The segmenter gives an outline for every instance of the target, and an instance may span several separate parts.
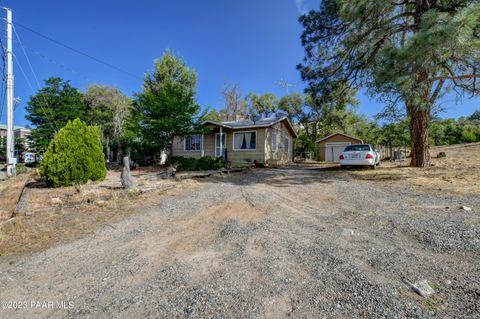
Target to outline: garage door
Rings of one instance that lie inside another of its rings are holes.
[[[346,146],[350,145],[352,143],[348,142],[337,142],[335,143],[327,143],[326,145],[325,154],[325,158],[327,162],[338,162],[340,154],[342,153]]]

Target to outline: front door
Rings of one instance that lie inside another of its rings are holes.
[[[222,133],[222,140],[220,140],[220,133],[216,133],[215,136],[215,156],[218,157],[224,156],[224,151],[226,147],[226,133]]]

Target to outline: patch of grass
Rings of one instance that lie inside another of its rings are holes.
[[[440,283],[434,282],[429,282],[429,284],[435,291],[436,292],[444,291],[445,289]]]
[[[134,199],[138,198],[142,193],[141,190],[137,189],[132,189],[127,192],[127,194],[129,199]]]
[[[395,171],[389,172],[376,173],[372,172],[354,172],[354,176],[355,175],[360,179],[364,180],[381,181],[392,181],[406,179],[406,178],[407,177],[400,173],[394,172]]]
[[[21,231],[25,228],[24,225],[23,221],[19,218],[16,218],[13,224],[14,226],[14,230],[17,231]]]
[[[20,163],[16,165],[16,174],[18,175],[26,173],[27,171],[26,165],[24,163]]]
[[[426,298],[421,302],[422,306],[430,312],[437,313],[439,310],[438,306],[439,300],[435,295]]]

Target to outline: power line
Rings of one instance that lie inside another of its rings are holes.
[[[22,46],[31,53],[32,53],[38,56],[46,61],[55,65],[62,69],[63,69],[75,75],[76,76],[80,77],[88,83],[89,82],[94,82],[85,75],[82,73],[50,57],[43,53],[29,47],[25,45]]]
[[[23,45],[22,41],[21,41],[19,36],[17,32],[15,27],[13,27],[14,32],[16,36],[21,47],[30,69],[33,75],[35,80],[38,87],[40,87],[40,83],[36,74],[33,69],[32,65]]]
[[[31,28],[16,22],[16,23],[13,24],[16,25],[37,35],[56,44],[72,51],[76,53],[86,57],[99,63],[109,67],[134,78],[143,80],[144,79],[132,73],[114,65],[108,62],[104,61],[89,54],[81,51],[61,42],[41,33]]]
[[[33,94],[35,94],[35,91],[23,68],[20,63],[16,55],[14,55],[15,61],[19,67],[19,68],[25,79]],[[53,127],[52,123],[54,123],[48,116],[44,108],[42,108],[42,110],[48,123],[50,124],[50,126],[54,132],[58,132],[59,131],[54,128],[56,127]]]
[[[39,92],[41,88],[40,83],[31,63],[29,58],[26,52],[22,42],[17,32],[16,31],[15,27],[13,27],[14,32],[21,47],[30,69],[33,75],[37,85]],[[42,109],[44,114],[48,122],[50,122],[50,125],[54,132],[58,132],[59,130],[58,126],[55,120],[55,117],[51,109],[47,107],[47,109],[50,114],[51,118],[50,120],[46,112],[43,107]],[[15,54],[15,60],[26,80],[32,91],[32,94],[35,94],[35,90],[33,88],[23,69],[23,68],[19,62],[17,57]],[[46,105],[48,104],[44,96],[40,95],[44,98],[44,101]]]

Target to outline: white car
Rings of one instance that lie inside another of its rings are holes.
[[[374,169],[380,164],[380,153],[372,145],[368,144],[356,144],[347,146],[341,154],[339,158],[341,168],[345,168],[347,166],[368,166]]]

